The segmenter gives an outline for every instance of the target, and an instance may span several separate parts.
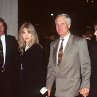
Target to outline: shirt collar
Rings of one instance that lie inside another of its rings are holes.
[[[61,39],[68,40],[69,39],[70,33],[68,33],[65,37],[61,37],[60,35],[60,41]]]
[[[1,35],[1,39],[2,41],[5,37],[5,34]]]

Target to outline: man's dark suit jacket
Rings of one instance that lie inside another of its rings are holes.
[[[14,97],[15,93],[14,95],[15,91],[15,88],[18,77],[19,72],[18,71],[18,64],[19,66],[18,61],[18,44],[14,36],[6,35],[5,36],[6,46],[6,50],[5,65],[5,71],[4,72],[0,71],[0,97]]]

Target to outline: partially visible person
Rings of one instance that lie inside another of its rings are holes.
[[[73,35],[70,31],[71,22],[71,18],[66,14],[59,14],[55,19],[56,30],[60,38],[52,42],[50,46],[50,54],[48,66],[48,71],[47,75],[46,86],[48,90],[48,96],[52,95],[51,94],[52,86],[55,80],[56,84],[56,89],[55,96],[58,97],[75,97],[79,95],[80,94],[85,97],[88,96],[90,88],[90,84],[91,66],[90,59],[87,45],[87,41],[83,38]]]
[[[40,93],[40,89],[45,86],[45,68],[46,70],[45,66],[45,62],[44,55],[42,47],[39,43],[38,36],[36,32],[35,27],[29,22],[27,22],[22,24],[19,31],[19,35],[18,39],[19,47],[21,54],[21,67],[22,65],[21,70],[22,68],[21,76],[18,88],[17,97],[41,97],[42,95]]]
[[[89,55],[91,55],[93,46],[95,45],[96,41],[95,40],[94,33],[94,29],[89,25],[88,24],[85,28],[84,32],[83,33],[82,37],[86,39],[87,41],[89,53]]]
[[[96,44],[93,44],[91,48],[92,48],[90,52],[91,64],[91,78],[90,83],[91,81],[90,85],[91,85],[90,93],[89,97],[97,97],[97,75],[96,77],[97,73],[97,42],[94,43]],[[95,32],[94,34],[96,37],[96,41],[97,39],[97,22],[96,21],[94,28],[95,28]]]
[[[91,26],[89,25],[87,25],[84,30],[82,37],[86,38],[88,40],[92,40],[93,34],[93,30]]]
[[[19,68],[18,55],[18,43],[14,36],[8,35],[6,35],[7,29],[7,25],[4,20],[5,19],[0,18],[0,97],[15,97],[16,84],[19,78],[19,70],[18,66]]]

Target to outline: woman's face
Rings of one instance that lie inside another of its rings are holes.
[[[26,45],[30,45],[28,44],[30,43],[32,39],[32,35],[31,32],[29,32],[27,28],[24,28],[23,31],[22,35],[24,40],[26,43]]]

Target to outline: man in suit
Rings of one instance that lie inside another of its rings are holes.
[[[1,40],[3,51],[2,49],[3,54],[3,58],[0,58],[0,97],[14,97],[15,93],[15,89],[17,80],[18,80],[19,76],[18,77],[19,72],[18,69],[19,71],[18,66],[18,44],[15,38],[15,37],[8,35],[5,34],[7,29],[7,26],[5,22],[1,17],[0,20],[0,42]],[[1,62],[1,59],[3,59],[3,62]]]
[[[66,14],[58,14],[55,20],[56,28],[56,30],[60,37],[60,38],[52,42],[50,46],[50,55],[49,59],[48,68],[47,77],[46,86],[48,90],[48,96],[50,96],[53,83],[56,82],[56,89],[55,96],[58,97],[75,97],[79,95],[79,93],[85,97],[88,96],[90,88],[90,78],[91,72],[90,59],[87,44],[86,40],[83,38],[75,36],[70,33],[71,20],[69,16]],[[61,46],[61,50],[60,52],[60,48]]]

